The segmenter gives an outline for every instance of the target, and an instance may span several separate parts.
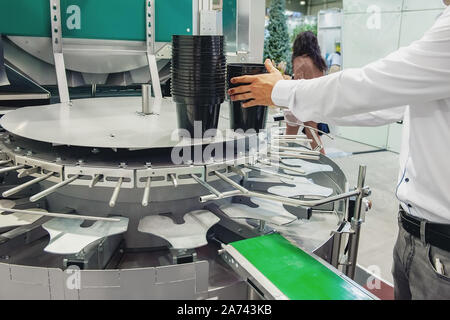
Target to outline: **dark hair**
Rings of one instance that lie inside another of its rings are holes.
[[[306,31],[299,34],[296,39],[294,43],[293,48],[292,62],[294,62],[295,58],[301,56],[306,55],[311,58],[317,68],[321,71],[327,71],[327,66],[325,61],[321,55],[321,51],[318,42],[318,40],[314,33],[310,31]]]

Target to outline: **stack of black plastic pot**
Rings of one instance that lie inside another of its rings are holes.
[[[178,124],[179,128],[188,130],[191,137],[200,138],[208,129],[217,129],[219,119],[220,105],[224,102],[225,96],[226,58],[224,54],[224,40],[223,36],[182,36],[174,35],[172,43],[172,96],[177,105]],[[196,127],[194,131],[194,121]]]
[[[267,117],[267,106],[259,106],[248,108],[242,108],[242,104],[248,101],[230,101],[230,122],[232,130],[244,130],[242,131],[254,130],[257,132],[265,128]],[[231,84],[231,78],[247,75],[259,75],[267,72],[264,64],[238,63],[236,64],[229,64],[227,67],[227,78],[228,88],[233,88],[246,84]]]

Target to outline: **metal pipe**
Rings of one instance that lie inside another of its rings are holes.
[[[288,151],[297,152],[302,154],[313,155],[319,155],[321,154],[320,151],[310,150],[298,148],[285,147],[281,146],[272,146],[272,148],[277,149],[283,151]]]
[[[146,183],[145,190],[144,188],[144,193],[142,201],[142,206],[147,207],[149,203],[150,196],[151,178],[152,177],[148,177]]]
[[[234,196],[239,196],[252,197],[266,199],[280,202],[287,205],[293,206],[310,207],[314,207],[333,202],[345,199],[357,195],[361,192],[357,190],[349,192],[326,198],[318,200],[300,200],[268,194],[259,193],[259,192],[248,191],[248,193],[239,192],[235,192],[223,193],[221,199],[228,198]],[[200,202],[206,202],[212,200],[219,200],[211,195],[209,196],[204,196],[200,197]]]
[[[103,175],[101,174],[96,174],[91,182],[90,181],[89,188],[93,188],[103,177]]]
[[[217,197],[221,197],[222,195],[221,193],[209,184],[198,177],[194,174],[191,174],[191,177],[198,183],[208,190],[213,194],[217,196]]]
[[[178,183],[176,178],[174,174],[169,174],[169,175],[174,186],[176,188],[178,187]]]
[[[21,178],[26,177],[32,174],[39,172],[41,169],[38,167],[31,167],[33,168],[25,169],[18,174],[18,178]]]
[[[23,184],[17,186],[4,192],[3,192],[2,196],[6,198],[19,192],[36,183],[40,182],[49,178],[54,174],[54,172],[50,172],[45,175],[41,177],[36,178]]]
[[[124,178],[122,177],[120,177],[115,187],[111,198],[109,204],[110,207],[114,207],[116,204],[116,202],[120,192],[121,186],[123,182]]]
[[[0,166],[3,165],[10,163],[12,160],[4,160],[0,161]]]
[[[299,154],[289,153],[271,152],[268,154],[283,158],[293,158],[307,160],[319,160],[320,158],[320,156],[305,155]]]
[[[361,165],[359,168],[358,180],[357,185],[357,190],[360,191],[355,202],[354,215],[351,221],[352,232],[349,237],[349,245],[348,264],[346,270],[346,275],[354,280],[355,272],[356,272],[357,258],[359,246],[360,233],[362,222],[361,218],[362,204],[363,199],[366,195],[364,191],[364,187],[366,174],[366,166]]]
[[[239,175],[240,175],[240,176],[245,178],[246,174],[244,173],[240,167],[236,166],[231,166],[233,167],[230,167],[232,171]]]
[[[245,167],[250,169],[253,170],[260,171],[260,172],[268,174],[291,180],[294,180],[295,177],[294,177],[284,174],[267,170],[263,168],[258,167],[249,165],[245,165]]]
[[[276,165],[269,163],[267,163],[261,160],[258,160],[261,164],[268,165],[280,168],[280,169],[287,170],[297,173],[302,174],[302,175],[306,173],[305,171],[298,168],[292,167],[287,166],[282,164],[276,164]]]
[[[24,168],[26,166],[24,165],[15,165],[17,166],[8,167],[0,169],[0,174],[3,173],[10,172],[8,171],[13,171]]]
[[[213,200],[218,200],[228,198],[233,196],[237,196],[242,195],[242,192],[238,190],[234,190],[230,191],[222,192],[220,197],[218,197],[213,194],[206,195],[204,196],[200,196],[200,202],[203,203]]]
[[[151,86],[148,84],[142,84],[141,89],[142,87],[142,113],[146,115],[149,115],[150,113],[150,104]]]
[[[237,189],[243,193],[246,194],[250,191],[248,190],[242,186],[231,179],[227,177],[221,173],[217,171],[214,171],[214,174],[224,181],[231,185],[236,189]]]
[[[302,144],[307,142],[310,143],[314,140],[310,139],[303,139],[299,138],[291,139],[283,139],[279,138],[281,139],[273,139],[276,141],[280,143],[291,143]]]
[[[313,137],[314,140],[317,145],[317,148],[316,146],[315,150],[319,150],[319,151],[323,149],[323,146],[320,140],[319,136],[318,136],[316,131],[311,129],[312,128],[308,128]]]
[[[303,134],[299,135],[274,135],[273,138],[276,139],[294,138],[307,138],[307,136]]]
[[[51,187],[37,194],[30,197],[30,201],[33,202],[35,202],[41,199],[42,198],[47,196],[54,192],[58,189],[74,181],[80,177],[80,175],[75,175],[70,178],[59,183],[54,185]]]
[[[68,219],[75,219],[93,221],[101,221],[116,222],[120,222],[120,219],[116,218],[107,218],[101,217],[87,216],[71,214],[45,212],[28,210],[23,210],[11,208],[6,208],[0,207],[0,211],[4,212],[23,213],[21,214],[39,215],[49,217],[63,218]]]

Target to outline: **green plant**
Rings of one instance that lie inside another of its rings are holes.
[[[286,72],[290,73],[291,68],[291,46],[287,23],[287,19],[285,15],[285,0],[272,0],[269,11],[269,15],[268,36],[265,41],[264,48],[264,53],[265,59],[269,58],[277,64],[284,62],[287,64]]]
[[[308,24],[304,23],[303,24],[296,26],[293,31],[291,35],[291,43],[294,43],[295,40],[298,35],[299,34],[303,32],[310,31],[314,33],[317,37],[318,32],[318,28],[316,23],[312,24]]]

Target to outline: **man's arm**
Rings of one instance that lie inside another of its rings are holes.
[[[331,124],[342,126],[366,126],[373,127],[385,125],[397,122],[403,120],[406,106],[377,111],[362,114],[358,114],[350,116],[344,117],[339,117],[334,119],[330,119]]]
[[[385,58],[359,69],[350,69],[324,77],[310,80],[284,81],[272,66],[268,65],[269,74],[257,76],[246,76],[233,79],[234,83],[250,83],[250,84],[231,89],[229,93],[233,100],[253,100],[245,103],[244,107],[275,104],[279,106],[288,106],[297,118],[307,121],[325,122],[357,114],[366,114],[370,112],[392,108],[398,106],[416,104],[450,97],[450,7],[443,14],[421,40],[415,42],[408,47],[400,49]]]
[[[450,97],[450,8],[448,8],[421,40],[415,42],[408,47],[399,50],[384,58],[359,69],[349,69],[320,79],[292,81],[278,81],[271,95],[274,103],[281,106],[288,106],[297,117],[309,120],[324,122],[356,114],[391,108],[395,106],[413,104],[446,98]]]

